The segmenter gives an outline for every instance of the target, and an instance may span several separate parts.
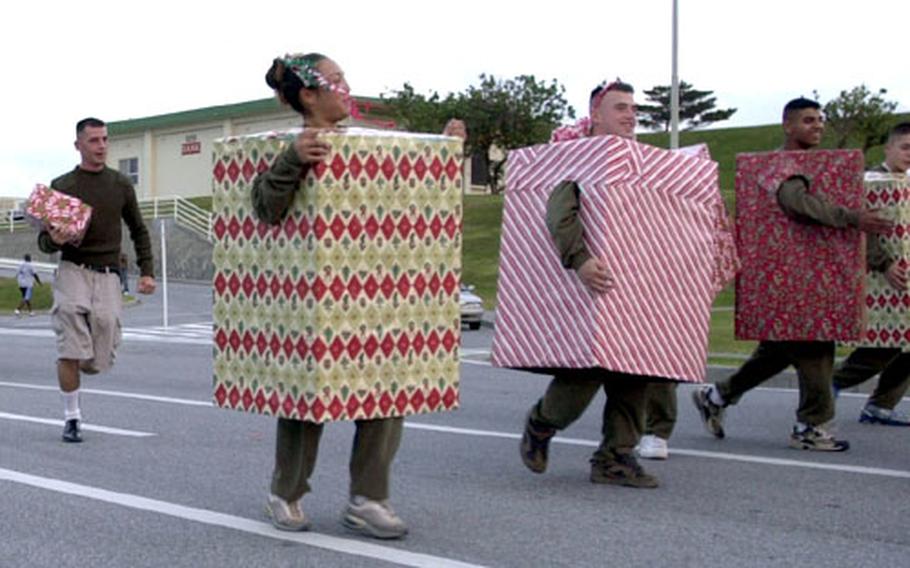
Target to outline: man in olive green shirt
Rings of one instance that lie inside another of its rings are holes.
[[[108,138],[105,122],[95,118],[87,118],[77,122],[75,147],[80,152],[81,162],[75,169],[53,180],[50,186],[56,191],[73,196],[92,207],[92,215],[84,236],[78,246],[67,241],[67,236],[59,227],[48,226],[38,234],[38,247],[45,253],[62,253],[54,282],[54,306],[52,310],[52,321],[57,341],[57,375],[64,406],[64,427],[62,438],[67,443],[82,443],[80,393],[81,373],[92,374],[105,371],[112,367],[121,335],[120,317],[122,302],[119,278],[122,224],[126,224],[135,246],[137,262],[141,271],[137,290],[143,294],[152,294],[155,287],[151,241],[140,212],[132,182],[122,174],[106,166]]]
[[[796,422],[790,435],[790,447],[820,451],[846,451],[850,446],[846,440],[835,439],[823,426],[834,417],[833,395],[831,390],[835,343],[830,341],[761,341],[751,357],[729,378],[716,384],[703,387],[693,392],[693,401],[708,431],[718,438],[724,438],[723,419],[725,407],[737,403],[743,395],[791,365],[797,369],[800,396]],[[892,226],[890,222],[866,209],[849,209],[832,204],[822,196],[809,193],[809,180],[801,176],[792,176],[779,185],[776,199],[783,211],[796,222],[839,228],[855,227],[869,234],[885,232]],[[787,103],[783,111],[784,151],[814,150],[820,144],[824,125],[819,103],[799,97]]]

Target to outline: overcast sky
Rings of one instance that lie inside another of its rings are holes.
[[[93,2],[7,2],[0,25],[0,56],[3,70],[2,139],[0,143],[0,196],[26,196],[36,182],[46,182],[77,164],[78,156],[72,146],[74,122],[88,114],[110,121],[253,100],[271,95],[262,78],[273,57],[290,51],[319,51],[335,59],[345,70],[355,95],[376,96],[410,82],[419,91],[456,92],[475,82],[480,72],[508,78],[523,74],[561,81],[577,114],[585,111],[588,91],[605,78],[621,77],[641,90],[670,82],[671,0],[447,1],[388,0],[333,2],[270,1],[202,3],[166,0],[139,2],[97,0]],[[899,0],[761,0],[680,0],[680,77],[699,88],[714,90],[720,106],[740,109],[724,126],[776,123],[784,101],[817,90],[824,101],[857,84],[886,89],[902,110],[910,109],[910,75],[907,63],[910,2]]]

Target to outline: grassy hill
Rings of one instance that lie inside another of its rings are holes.
[[[769,125],[680,132],[680,146],[686,146],[705,142],[709,147],[713,159],[719,163],[720,187],[726,201],[732,212],[735,170],[735,157],[737,153],[747,152],[770,151],[783,145],[783,131],[779,124]],[[663,148],[669,147],[669,133],[649,133],[638,136],[639,141]],[[866,157],[868,165],[874,165],[883,161],[883,146],[876,146],[869,150]],[[822,143],[822,148],[833,148],[833,141],[830,136],[826,136]],[[910,119],[910,114],[895,115],[894,123]],[[861,145],[858,140],[852,140],[853,145],[857,147]]]

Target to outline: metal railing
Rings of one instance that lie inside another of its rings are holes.
[[[213,242],[213,216],[211,212],[196,205],[184,198],[176,196],[145,199],[139,202],[139,207],[143,217],[154,219],[165,218],[172,218],[179,225],[197,234],[209,242]]]
[[[22,212],[18,210],[0,210],[0,232],[13,232],[23,230],[30,229],[31,225],[22,217]]]
[[[33,261],[31,261],[31,265],[37,272],[42,273],[53,274],[57,268],[57,263],[48,263]],[[23,261],[23,258],[0,258],[0,269],[17,270]]]
[[[211,212],[196,205],[184,198],[177,196],[171,196],[147,199],[139,201],[140,212],[146,219],[172,218],[179,225],[195,233],[209,242],[213,242],[213,216]],[[10,233],[26,230],[33,230],[32,225],[22,217],[22,212],[17,210],[0,210],[0,233]]]

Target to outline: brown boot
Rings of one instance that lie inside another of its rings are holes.
[[[645,472],[632,453],[611,452],[607,458],[591,458],[591,478],[592,483],[613,484],[638,488],[656,488],[659,484],[657,478]]]
[[[534,473],[542,473],[547,469],[549,441],[556,433],[556,428],[548,427],[532,419],[529,412],[526,422],[520,446],[520,450],[521,458],[525,466]]]

